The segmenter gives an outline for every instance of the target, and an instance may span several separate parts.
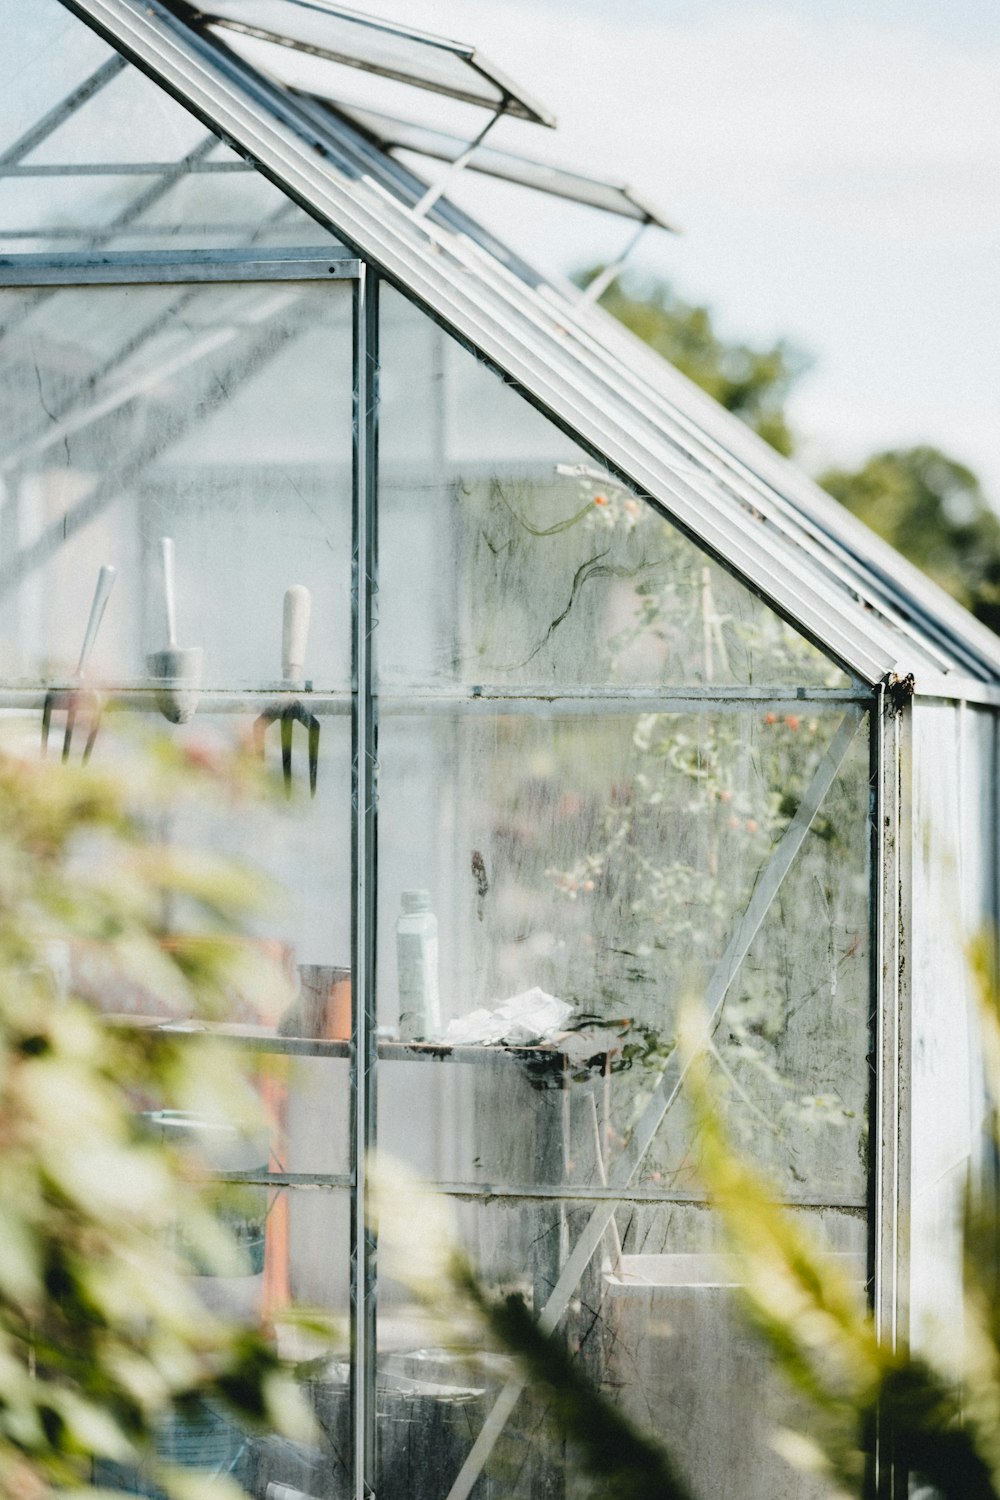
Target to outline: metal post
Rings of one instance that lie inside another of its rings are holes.
[[[872,1310],[879,1342],[892,1351],[906,1346],[909,1336],[910,1069],[911,1043],[910,962],[906,936],[911,930],[910,906],[912,841],[911,778],[912,707],[898,708],[883,687],[873,721],[873,791],[875,822],[873,837],[873,1052],[872,1131],[874,1158],[871,1186]],[[888,1500],[908,1494],[908,1481],[894,1462],[892,1433],[880,1419],[875,1454],[866,1477],[868,1492]]]
[[[375,900],[377,727],[373,698],[372,632],[375,621],[376,569],[376,519],[375,502],[378,359],[378,318],[377,281],[363,266],[355,291],[354,452],[353,679],[353,938],[354,1012],[351,1061],[353,1105],[351,1155],[354,1189],[351,1217],[351,1323],[352,1369],[351,1410],[353,1443],[354,1493],[357,1500],[367,1500],[375,1494],[375,1437],[376,1239],[367,1217],[367,1159],[376,1138],[376,1015],[375,970],[376,908]]]

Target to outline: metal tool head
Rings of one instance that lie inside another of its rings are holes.
[[[82,759],[85,765],[89,760],[100,726],[104,705],[103,696],[83,686],[87,663],[99,629],[116,576],[116,568],[104,564],[100,569],[74,681],[71,685],[54,688],[47,691],[43,706],[41,743],[43,756],[47,753],[49,733],[53,711],[65,709],[66,713],[62,758],[65,763],[69,758],[76,720],[82,710],[89,715],[88,732]]]
[[[88,716],[88,731],[81,763],[87,764],[91,756],[103,716],[104,700],[100,694],[80,688],[49,689],[46,694],[43,706],[41,741],[42,755],[46,755],[53,711],[65,709],[66,714],[61,761],[68,761],[77,718],[82,714]]]
[[[310,795],[315,797],[318,772],[320,721],[299,699],[275,703],[259,715],[254,724],[254,743],[259,755],[263,760],[265,753],[265,735],[269,726],[276,721],[280,721],[280,736],[283,777],[286,795],[290,797],[292,788],[292,743],[294,722],[300,722],[307,730]]]

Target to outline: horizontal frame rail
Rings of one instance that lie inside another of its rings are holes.
[[[755,690],[749,693],[741,689],[615,692],[598,688],[572,693],[548,694],[473,690],[463,693],[424,693],[383,695],[377,699],[381,716],[430,716],[457,711],[467,714],[613,714],[755,712],[762,709],[800,715],[804,709],[852,706],[871,707],[871,693]],[[351,712],[352,694],[347,690],[289,690],[283,683],[242,689],[203,689],[199,695],[199,712],[225,713],[256,712],[263,698],[280,702],[304,697],[315,713],[333,715]],[[107,699],[107,708],[154,713],[157,684],[146,682],[120,687],[91,684]],[[0,688],[0,710],[41,710],[48,691],[63,691],[74,684],[55,680],[44,686]]]
[[[713,1202],[703,1192],[638,1188],[592,1187],[551,1184],[498,1185],[455,1182],[431,1183],[434,1192],[446,1197],[475,1201],[531,1201],[583,1203],[613,1200],[617,1204],[711,1207]],[[259,1186],[309,1188],[353,1188],[356,1180],[349,1174],[246,1170],[242,1171],[221,1171],[212,1174],[214,1180]],[[794,1210],[827,1211],[865,1216],[868,1209],[867,1197],[854,1195],[800,1195],[779,1197],[774,1201],[782,1207]]]
[[[47,287],[87,285],[269,280],[358,280],[362,263],[341,245],[333,244],[327,248],[230,250],[126,251],[88,251],[0,256],[0,287]],[[131,232],[123,225],[121,233]]]

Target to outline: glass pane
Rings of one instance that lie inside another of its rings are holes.
[[[621,1203],[557,1333],[590,1379],[639,1426],[663,1441],[696,1495],[815,1500],[831,1491],[787,1464],[772,1448],[773,1436],[802,1417],[762,1346],[733,1304],[741,1273],[713,1213],[702,1204]],[[443,1500],[514,1368],[508,1358],[492,1347],[469,1350],[469,1329],[425,1325],[402,1286],[384,1277],[380,1306],[380,1368],[386,1381],[397,1370],[424,1381],[420,1413],[408,1428],[387,1403],[380,1404],[379,1494]],[[460,1241],[480,1270],[481,1285],[492,1298],[516,1294],[538,1309],[558,1269],[559,1243],[576,1237],[590,1208],[522,1200],[451,1203]],[[493,1443],[473,1494],[491,1499],[591,1495],[544,1388],[528,1384]],[[865,1218],[859,1211],[796,1210],[796,1217],[837,1271],[857,1288],[859,1306],[864,1304],[867,1259]],[[420,1224],[414,1224],[414,1254],[419,1253]],[[430,1340],[415,1351],[414,1335]]]
[[[378,684],[379,745],[379,1144],[457,1196],[460,1228],[489,1287],[519,1289],[540,1312],[592,1213],[606,1214],[597,1251],[557,1314],[591,1376],[681,1448],[698,1494],[791,1492],[767,1446],[772,1414],[741,1395],[767,1382],[764,1357],[735,1320],[717,1275],[721,1243],[704,1205],[696,1139],[683,1091],[672,1101],[670,1061],[681,1005],[694,999],[717,1007],[711,1049],[731,1136],[773,1180],[775,1195],[825,1222],[863,1284],[867,1187],[870,833],[868,725],[840,670],[636,496],[591,477],[594,464],[536,411],[393,294],[385,294],[381,351]],[[383,1475],[411,1466],[428,1495],[446,1494],[503,1383],[495,1365],[467,1368],[429,1345],[430,1383],[461,1392],[461,1411],[428,1410],[446,1472],[430,1460],[423,1429],[409,1433],[382,1412]],[[480,1481],[483,1496],[575,1492],[571,1458],[543,1421],[545,1398],[536,1392],[515,1410]],[[379,1295],[379,1368],[410,1367],[429,1336],[400,1288]],[[733,1438],[702,1454],[706,1434],[733,1405]],[[615,1188],[634,1196],[616,1215],[608,1200]]]
[[[263,1171],[346,1178],[349,1168],[352,835],[351,818],[352,294],[350,284],[250,284],[77,289],[0,293],[0,319],[6,326],[0,384],[5,410],[0,518],[0,692],[9,734],[28,755],[38,755],[49,722],[49,756],[58,754],[74,712],[68,755],[80,759],[94,729],[94,764],[114,771],[163,734],[192,765],[219,765],[251,746],[263,757],[274,796],[178,795],[148,823],[155,844],[234,860],[261,877],[262,908],[231,941],[235,971],[213,1020],[254,1063],[253,1084],[266,1098],[273,1124],[258,1161],[240,1163]],[[154,981],[116,971],[102,942],[72,942],[67,966],[74,991],[129,1024],[178,1026],[197,1019],[185,997],[166,997]],[[206,918],[179,897],[162,914],[163,943],[174,950],[204,939]],[[118,571],[83,670],[80,650],[102,568]],[[289,599],[305,636],[286,662],[283,635]],[[173,542],[173,616],[169,608],[163,537]],[[285,731],[291,736],[287,779],[282,765]],[[316,1208],[295,1209],[305,1223]]]
[[[350,685],[351,429],[351,290],[348,283],[316,285],[97,288],[0,293],[0,321],[7,327],[0,367],[0,395],[7,415],[0,443],[4,556],[0,566],[0,669],[7,681],[58,681],[74,673],[99,566],[110,563],[119,571],[114,593],[87,669],[109,687],[149,687],[155,654],[168,645],[160,543],[165,534],[175,540],[177,644],[202,650],[202,687],[263,691],[281,685],[282,598],[290,584],[304,584],[312,595],[311,634],[303,674],[317,688],[346,690]]]
[[[284,245],[336,243],[328,233],[217,139],[193,116],[136,68],[126,63],[56,0],[5,0],[0,29],[0,252],[21,253],[92,248],[231,247],[260,243]]]
[[[351,803],[352,291],[348,283],[66,289],[0,293],[0,321],[5,329],[0,387],[5,408],[0,519],[0,687],[6,740],[38,755],[44,711],[51,712],[49,755],[57,755],[73,709],[78,714],[68,750],[76,761],[95,726],[94,765],[123,768],[149,740],[164,734],[193,765],[218,763],[250,743],[261,747],[276,796],[179,795],[146,819],[154,845],[230,858],[259,875],[268,898],[246,931],[230,937],[234,967],[221,1014],[207,1023],[230,1040],[233,1068],[264,1104],[265,1122],[242,1135],[210,1115],[151,1113],[158,1133],[195,1140],[213,1174],[251,1177],[219,1188],[219,1211],[247,1250],[244,1273],[220,1278],[195,1273],[205,1305],[268,1328],[289,1360],[309,1363],[309,1393],[323,1436],[310,1446],[240,1429],[218,1406],[176,1416],[160,1435],[164,1457],[235,1476],[256,1500],[277,1483],[325,1500],[344,1495],[350,1472],[348,1321],[350,1260]],[[99,938],[69,941],[66,968],[73,991],[124,1024],[175,1027],[201,1023],[183,997],[167,997],[155,981],[117,969]],[[174,951],[204,938],[206,919],[178,897],[162,913],[163,944]],[[285,671],[282,628],[287,588],[310,602],[309,640]],[[285,1315],[292,1301],[325,1309],[343,1330],[331,1349],[316,1344]],[[86,670],[76,668],[100,567],[118,571]],[[294,706],[290,785],[282,791],[281,713]],[[135,1493],[152,1493],[150,1477],[109,1469],[100,1482]],[[176,612],[171,630],[161,541],[174,541]],[[268,1184],[288,1172],[310,1184],[307,1190]]]
[[[988,1100],[979,1061],[981,1000],[971,958],[976,944],[995,930],[996,715],[964,704],[917,702],[913,711],[913,818],[922,833],[914,848],[912,891],[912,1117],[910,1185],[911,1199],[911,1336],[915,1349],[933,1354],[940,1345],[940,1328],[961,1325],[963,1302],[963,1208],[968,1182],[992,1167],[993,1152]]]
[[[384,688],[398,685],[411,691],[536,689],[547,696],[560,689],[718,685],[847,686],[840,670],[643,502],[619,486],[592,477],[594,460],[396,293],[384,298],[381,356],[380,487],[381,521],[379,665]],[[414,569],[436,587],[413,589]]]
[[[494,177],[598,208],[603,211],[640,220],[646,219],[646,212],[632,194],[632,190],[613,182],[591,177],[548,163],[483,145],[479,147],[467,165],[467,170]],[[348,115],[387,147],[411,152],[417,156],[452,162],[465,152],[468,140],[423,125],[417,122],[353,106],[347,110]]]
[[[729,707],[727,713],[674,715],[491,713],[385,714],[381,727],[379,994],[382,1026],[458,1046],[447,1068],[439,1046],[384,1051],[380,1143],[439,1180],[597,1186],[613,1171],[673,1044],[679,1006],[709,993],[733,932],[778,853],[807,787],[813,784],[845,715],[812,704],[809,717]],[[866,1199],[868,949],[868,737],[858,733],[730,988],[714,1041],[731,1085],[731,1128],[787,1193]],[[697,1159],[682,1110],[669,1116],[638,1172],[638,1180],[687,1189],[697,1184]],[[422,941],[425,961],[434,943],[437,1011],[412,1023],[410,947]],[[532,1046],[546,1029],[542,993],[561,1003],[556,1049]],[[534,993],[523,1017],[495,1036],[497,1007]],[[407,892],[427,891],[430,918],[406,916]],[[515,1098],[517,1130],[505,1128]],[[429,919],[438,934],[419,938]]]

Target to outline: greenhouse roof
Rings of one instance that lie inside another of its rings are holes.
[[[235,0],[201,10],[179,0],[61,0],[113,46],[156,80],[289,196],[496,367],[593,454],[595,466],[627,481],[860,678],[870,684],[913,673],[918,693],[1000,701],[1000,640],[796,469],[575,288],[542,275],[406,166],[372,130],[301,91],[284,69],[235,48],[238,36],[212,18],[241,12]],[[380,23],[352,25],[352,12],[314,0],[253,0],[255,36],[266,30],[276,56],[303,46],[315,61],[335,57],[355,69],[392,70],[378,54],[381,44],[404,53],[411,73],[446,70],[450,84],[492,111],[552,123],[546,112],[467,47]],[[362,35],[367,52],[352,63],[340,33]]]

